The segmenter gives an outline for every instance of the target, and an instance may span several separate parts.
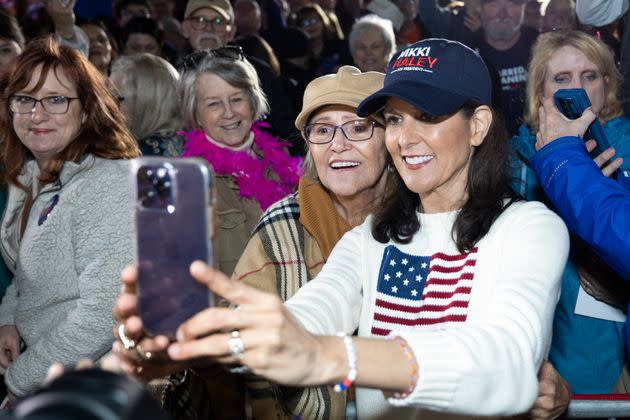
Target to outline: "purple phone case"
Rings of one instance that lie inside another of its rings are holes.
[[[177,329],[181,323],[212,304],[213,297],[210,291],[191,277],[188,266],[195,260],[208,261],[212,266],[213,252],[209,224],[212,200],[212,172],[204,160],[186,158],[141,157],[132,161],[131,179],[136,227],[136,249],[138,269],[138,284],[139,312],[145,331],[152,335],[164,335],[174,338]],[[138,194],[150,184],[141,180],[140,171],[148,167],[166,167],[171,177],[171,193],[167,207],[159,209],[145,206]]]

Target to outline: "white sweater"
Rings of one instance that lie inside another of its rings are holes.
[[[488,233],[470,254],[460,255],[451,236],[451,229],[457,213],[419,214],[422,227],[409,244],[380,244],[371,237],[371,217],[340,240],[319,275],[299,290],[285,305],[313,333],[330,335],[340,331],[351,333],[358,327],[360,336],[399,335],[410,344],[419,366],[419,378],[415,390],[405,399],[385,399],[381,391],[357,388],[357,406],[360,419],[391,418],[451,418],[463,416],[505,416],[526,412],[535,400],[538,388],[537,372],[548,350],[554,309],[559,295],[560,279],[568,255],[569,241],[566,227],[559,217],[538,202],[520,202],[512,205],[497,219]]]

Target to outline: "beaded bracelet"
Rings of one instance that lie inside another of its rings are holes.
[[[406,391],[401,393],[395,392],[392,394],[394,398],[401,399],[408,397],[412,393],[415,388],[417,384],[418,379],[419,369],[416,359],[411,349],[406,341],[402,338],[398,336],[393,336],[389,338],[398,344],[401,348],[410,365],[411,369],[410,370],[411,372],[409,385]]]
[[[343,392],[353,384],[356,379],[357,375],[357,361],[355,348],[351,337],[344,333],[337,333],[337,337],[342,337],[345,345],[348,360],[348,364],[350,369],[348,374],[344,380],[333,387],[336,392]]]

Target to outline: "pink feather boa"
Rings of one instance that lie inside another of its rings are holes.
[[[212,166],[217,175],[228,175],[233,176],[239,188],[240,195],[245,198],[254,198],[264,212],[272,204],[294,191],[302,174],[301,166],[302,158],[289,156],[285,148],[290,144],[262,129],[270,129],[269,124],[259,121],[252,123],[252,131],[254,135],[254,143],[263,156],[261,160],[246,151],[236,151],[220,147],[210,142],[202,131],[184,132],[180,133],[188,139],[185,143],[183,157],[201,157],[207,160]],[[269,169],[280,179],[275,180],[268,177]]]

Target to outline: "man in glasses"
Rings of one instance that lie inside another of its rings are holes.
[[[224,46],[233,40],[236,29],[234,22],[234,12],[229,0],[190,0],[187,4],[184,15],[184,21],[182,27],[182,33],[189,41],[193,50],[210,49],[215,49]]]
[[[215,49],[228,45],[233,41],[236,31],[234,10],[229,0],[189,0],[185,9],[182,31],[183,36],[188,39],[192,51],[207,49]],[[270,105],[271,113],[268,120],[277,133],[284,138],[300,138],[293,125],[297,109],[295,115],[291,113],[288,97],[280,79],[276,77],[270,67],[262,61],[246,55],[247,60],[252,63],[260,79],[261,85]]]

